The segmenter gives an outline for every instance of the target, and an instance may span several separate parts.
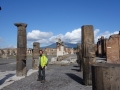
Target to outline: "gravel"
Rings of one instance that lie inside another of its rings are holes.
[[[32,74],[33,75],[28,76],[25,78],[20,80],[13,83],[8,86],[5,87],[1,90],[92,90],[92,87],[90,86],[85,86],[83,83],[82,76],[82,72],[79,71],[79,68],[77,64],[71,64],[66,66],[54,65],[50,65],[47,67],[46,74],[46,82],[44,83],[39,82],[41,81],[37,81],[37,77],[38,73],[37,72]]]

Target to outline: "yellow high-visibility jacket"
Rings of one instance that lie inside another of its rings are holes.
[[[43,55],[39,57],[39,66],[43,67],[46,66],[47,62],[48,62],[48,58],[43,54]]]

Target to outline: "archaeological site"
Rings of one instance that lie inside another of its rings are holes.
[[[46,72],[49,72],[49,69],[56,66],[56,69],[58,66],[60,70],[61,67],[65,67],[63,68],[66,69],[66,66],[77,65],[78,67],[79,72],[80,76],[82,79],[78,79],[83,83],[84,87],[87,86],[91,86],[93,87],[89,90],[120,90],[120,53],[119,47],[120,37],[120,33],[111,35],[109,38],[104,38],[104,36],[101,36],[98,40],[96,44],[94,41],[94,29],[93,25],[83,25],[81,28],[81,43],[78,43],[76,49],[70,48],[68,48],[60,38],[56,38],[56,47],[54,48],[41,48],[39,42],[34,42],[33,44],[33,48],[27,48],[27,39],[26,32],[27,24],[23,23],[16,23],[13,25],[17,26],[17,48],[10,48],[0,49],[0,55],[1,59],[5,59],[9,60],[17,58],[16,59],[15,65],[16,69],[16,73],[15,74],[17,79],[25,76],[25,79],[27,75],[28,77],[28,65],[29,67],[31,66],[31,70],[35,71],[35,73],[38,69],[38,64],[39,50],[43,50],[43,54],[50,58],[49,59],[48,67],[46,68]],[[67,75],[71,77],[71,74],[67,74]],[[78,77],[76,76],[75,76],[71,78],[76,78]],[[31,57],[31,61],[29,61],[30,59]],[[56,76],[52,75],[55,77],[58,77]],[[29,65],[26,64],[29,63]]]
[[[0,47],[0,90],[120,90],[120,9],[120,1],[114,0],[103,1],[101,0],[54,0],[15,0],[0,0]]]

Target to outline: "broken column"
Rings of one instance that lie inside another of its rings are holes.
[[[91,90],[120,90],[120,65],[119,64],[115,64],[103,63],[95,63],[97,64],[93,64],[92,67],[92,84],[93,88],[92,86],[93,89]]]
[[[32,58],[33,56],[32,64],[32,68],[33,70],[37,70],[38,68],[38,62],[39,56],[40,44],[39,42],[34,42],[33,45],[33,49]]]
[[[16,67],[16,75],[19,76],[25,76],[26,74],[26,62],[27,58],[26,54],[27,46],[26,34],[26,30],[27,24],[23,23],[16,23],[13,25],[17,26],[18,30],[17,35],[17,56],[16,60],[17,58],[16,62],[17,60]]]
[[[60,38],[56,38],[56,42],[57,54],[57,58],[59,56],[63,56],[64,54],[64,44],[61,40]]]
[[[93,26],[91,25],[86,25],[81,27],[82,29],[81,36],[82,34],[82,53],[83,67],[83,78],[85,85],[92,85],[92,79],[91,70],[91,66],[94,62],[95,64],[96,59],[95,61],[95,56],[94,41],[94,33]]]
[[[108,40],[106,42],[106,48],[107,50],[106,51],[107,63],[115,63],[120,64],[120,32],[119,34],[115,34],[110,36]]]

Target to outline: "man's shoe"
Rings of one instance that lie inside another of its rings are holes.
[[[41,83],[45,83],[45,80],[42,80]]]

